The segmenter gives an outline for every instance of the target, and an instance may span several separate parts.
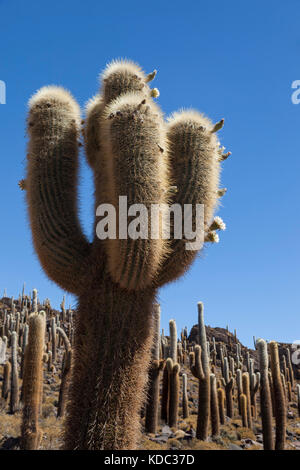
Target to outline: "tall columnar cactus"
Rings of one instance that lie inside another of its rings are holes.
[[[223,363],[223,384],[225,388],[226,400],[226,408],[227,416],[231,418],[233,417],[234,410],[233,409],[233,396],[232,396],[234,384],[234,379],[231,375],[230,377],[228,359],[229,358],[225,357]]]
[[[287,366],[289,371],[289,375],[292,388],[294,387],[294,375],[292,363],[291,358],[290,349],[288,348],[286,348],[285,353],[286,354]]]
[[[19,391],[18,368],[18,363],[17,359],[18,347],[18,339],[17,334],[14,330],[11,335],[11,375],[10,398],[10,413],[13,414],[18,410],[19,404]]]
[[[38,293],[37,289],[33,289],[32,296],[32,308],[33,312],[37,312],[38,308]]]
[[[151,216],[148,227],[152,237],[127,237],[127,228],[118,219],[115,237],[102,238],[97,219],[92,243],[88,242],[81,229],[77,212],[78,147],[81,123],[79,107],[71,95],[60,87],[44,87],[31,99],[28,120],[29,145],[26,184],[27,201],[34,245],[46,274],[64,289],[77,295],[79,300],[74,349],[70,397],[64,437],[64,449],[131,449],[136,447],[139,434],[139,413],[143,400],[153,334],[151,324],[153,305],[158,287],[179,278],[189,267],[203,243],[194,250],[186,250],[186,240],[174,238],[166,240],[159,221],[153,222]],[[219,198],[224,192],[219,190],[220,161],[224,159],[216,134],[224,121],[215,126],[202,114],[192,111],[176,113],[165,123],[159,108],[151,98],[158,95],[147,85],[155,74],[146,75],[136,64],[121,61],[110,64],[102,74],[102,91],[88,105],[84,133],[87,159],[94,173],[96,208],[105,203],[113,205],[117,213],[125,214],[119,196],[126,196],[128,207],[134,204],[143,204],[148,210],[152,204],[204,204],[204,239],[217,242],[216,230],[225,228],[219,219],[213,221],[213,214]],[[193,212],[191,226],[195,229],[196,216]],[[129,212],[130,224],[137,222]],[[172,216],[170,234],[174,233]],[[106,226],[101,218],[100,225]]]
[[[182,413],[183,419],[185,419],[189,417],[188,397],[187,386],[187,375],[188,374],[184,373],[182,375]]]
[[[168,358],[166,362],[166,366],[169,374],[169,396],[168,419],[168,423],[170,427],[177,427],[178,418],[179,396],[180,387],[179,382],[179,377],[180,367],[178,363],[174,363],[172,359]]]
[[[170,320],[169,324],[170,334],[170,356],[175,364],[176,362],[177,364],[177,329],[175,320]]]
[[[4,400],[7,400],[10,388],[10,382],[11,368],[11,364],[9,361],[4,364],[4,370],[2,388],[1,395]]]
[[[38,420],[42,397],[43,361],[45,329],[45,312],[31,314],[29,318],[29,330],[28,343],[26,347],[25,356],[23,380],[23,399],[24,405],[23,412],[21,436],[21,447],[25,450],[34,450],[38,448],[41,440],[42,434],[39,428]]]
[[[157,432],[158,419],[159,397],[159,381],[160,373],[164,366],[164,361],[160,359],[159,351],[160,339],[160,305],[155,303],[153,316],[154,324],[154,337],[152,349],[152,359],[149,370],[149,381],[147,399],[145,422],[145,426],[146,432],[153,433]]]
[[[198,410],[197,429],[196,434],[199,439],[206,440],[208,436],[208,430],[210,411],[210,367],[207,347],[206,330],[204,320],[204,306],[202,302],[198,302],[198,326],[199,344],[201,348],[198,353],[200,357],[199,366],[201,363],[202,369],[202,373],[198,370],[199,377],[199,399]],[[199,369],[198,365],[196,369]]]
[[[220,420],[220,424],[223,425],[225,424],[225,394],[224,389],[219,387],[217,390],[218,401],[219,415]]]
[[[299,418],[300,416],[300,384],[297,384],[296,389],[297,401],[298,413]]]
[[[285,446],[286,434],[286,403],[283,386],[281,378],[279,358],[278,345],[275,341],[271,341],[269,345],[270,347],[270,351],[271,367],[274,391],[275,411],[276,429],[275,450],[284,450]]]
[[[65,413],[66,406],[69,386],[69,382],[71,369],[71,363],[72,355],[71,344],[65,332],[62,328],[58,327],[57,326],[56,330],[64,344],[65,349],[64,356],[62,371],[61,380],[61,384],[59,394],[57,417],[63,417]]]
[[[239,397],[240,407],[241,411],[242,423],[243,427],[249,427],[248,422],[248,413],[247,409],[248,409],[247,397],[243,392]]]
[[[249,374],[250,373],[246,372],[242,374],[243,393],[246,397],[247,401],[247,421],[248,425],[247,427],[251,429],[252,427],[252,419],[251,406],[251,402],[250,385]]]
[[[213,373],[210,376],[210,390],[211,394],[210,401],[210,408],[211,424],[211,428],[212,436],[218,436],[220,432],[220,421],[219,417],[218,400],[216,382],[216,377]]]
[[[260,374],[260,404],[262,424],[264,450],[273,450],[274,448],[272,425],[272,401],[269,381],[268,372],[268,358],[267,343],[262,339],[256,340],[256,347],[258,351],[259,358]]]

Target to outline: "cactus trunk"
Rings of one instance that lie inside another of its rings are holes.
[[[139,436],[139,413],[144,398],[152,339],[152,307],[155,292],[151,289],[139,292],[130,292],[119,288],[108,280],[99,287],[100,281],[95,282],[85,294],[79,298],[78,316],[76,326],[72,376],[67,413],[67,422],[65,436],[65,449],[113,450],[122,449],[136,449]]]

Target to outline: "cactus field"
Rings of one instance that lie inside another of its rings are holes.
[[[158,450],[268,450],[277,449],[300,450],[300,369],[291,362],[291,345],[272,342],[268,343],[261,339],[255,340],[255,349],[248,349],[239,342],[236,332],[232,333],[228,329],[204,327],[203,304],[198,303],[198,321],[189,333],[185,327],[177,331],[175,320],[170,320],[169,332],[160,330],[160,306],[156,303],[153,317],[155,330],[151,361],[146,371],[148,379],[138,420],[134,433],[138,432],[136,449]],[[0,450],[58,449],[62,448],[74,341],[74,331],[77,312],[67,308],[63,298],[60,311],[52,309],[49,298],[40,303],[36,289],[28,296],[23,290],[18,299],[3,297],[0,302]]]

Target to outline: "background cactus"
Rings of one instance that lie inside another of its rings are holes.
[[[270,347],[270,355],[273,384],[274,391],[275,411],[276,429],[275,450],[284,450],[285,446],[286,436],[286,405],[283,387],[281,377],[279,361],[278,346],[275,341],[271,341],[269,345]]]
[[[19,389],[18,370],[17,353],[18,343],[18,339],[17,334],[14,330],[11,334],[11,374],[10,397],[10,413],[13,414],[18,410],[19,406]]]
[[[259,339],[256,343],[256,347],[258,351],[259,355],[260,373],[261,380],[260,381],[260,392],[261,414],[262,419],[263,441],[265,450],[274,450],[274,444],[272,432],[272,403],[270,387],[268,373],[268,357],[267,344],[263,339]]]
[[[25,450],[34,450],[38,448],[42,435],[39,426],[38,421],[42,397],[43,369],[44,340],[45,334],[45,312],[33,313],[29,318],[29,330],[28,343],[26,347],[24,367],[23,388],[23,399],[24,405],[23,409],[21,447]]]
[[[154,337],[152,351],[152,360],[150,365],[149,374],[149,383],[148,387],[147,400],[145,422],[145,426],[146,432],[152,433],[156,433],[157,429],[158,422],[159,402],[159,381],[160,373],[164,366],[164,360],[160,361],[159,347],[160,345],[160,307],[157,303],[154,307]]]

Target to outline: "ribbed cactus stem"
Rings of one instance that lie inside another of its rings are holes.
[[[4,372],[3,377],[2,390],[1,395],[4,400],[7,400],[10,388],[10,384],[11,378],[10,379],[11,373],[11,364],[9,361],[4,364]]]
[[[176,362],[177,364],[177,331],[176,324],[175,320],[170,320],[169,324],[170,334],[170,356],[175,364]]]
[[[288,348],[286,348],[287,368],[288,367],[290,378],[290,380],[292,388],[294,387],[294,375],[292,363],[291,358],[290,349]]]
[[[203,375],[200,372],[199,381],[199,397],[198,412],[196,436],[201,440],[207,440],[208,436],[208,430],[210,414],[210,371],[209,360],[207,350],[207,345],[206,330],[204,320],[204,306],[202,302],[198,302],[198,326],[199,344],[201,348],[198,353],[196,360],[196,365],[198,360],[202,367]]]
[[[189,417],[188,396],[187,387],[188,378],[187,380],[187,375],[188,374],[184,373],[182,375],[182,413],[183,419],[185,419]]]
[[[262,424],[263,434],[263,438],[264,450],[273,450],[274,446],[272,420],[272,402],[271,393],[268,374],[268,354],[267,345],[266,341],[262,339],[257,339],[256,346],[258,351],[260,372],[260,404]]]
[[[18,410],[19,404],[19,391],[18,368],[17,356],[18,346],[18,339],[17,334],[14,330],[11,335],[11,375],[10,398],[10,413],[13,414]]]
[[[250,385],[249,374],[250,373],[246,372],[242,374],[243,393],[246,397],[247,401],[247,427],[251,429],[252,427],[252,421],[251,404]]]
[[[237,369],[236,374],[237,394],[238,392],[238,404],[239,414],[241,415],[240,397],[240,396],[243,392],[242,381],[242,371],[241,369]]]
[[[248,427],[248,416],[247,407],[248,409],[247,402],[247,396],[243,393],[242,393],[239,398],[241,413],[242,419],[242,423],[243,427]]]
[[[270,347],[270,355],[272,376],[274,392],[275,410],[276,429],[275,450],[284,450],[285,446],[286,436],[286,406],[283,386],[282,384],[281,377],[279,360],[278,345],[275,341],[271,341],[269,345]]]
[[[218,406],[219,412],[220,424],[223,425],[225,424],[225,406],[224,408],[225,400],[225,393],[223,389],[219,387],[217,390],[218,400]]]
[[[218,400],[216,384],[216,377],[213,373],[210,376],[210,384],[211,398],[210,403],[211,409],[210,407],[211,415],[211,424],[212,436],[218,436],[220,432],[220,421],[219,417]]]
[[[172,427],[177,428],[178,419],[179,397],[180,388],[179,379],[180,366],[176,362],[173,366],[169,376],[170,378],[170,389],[169,412],[169,426]]]
[[[296,389],[297,401],[298,413],[299,418],[300,416],[300,384],[297,384]]]
[[[55,319],[53,316],[51,319],[51,334],[52,352],[52,362],[55,363],[56,359],[57,340],[56,323]]]
[[[69,381],[71,368],[72,356],[72,351],[70,347],[65,350],[62,370],[61,383],[59,394],[57,417],[63,417],[65,413],[67,401],[69,386]]]
[[[38,449],[42,435],[38,422],[42,396],[43,363],[45,328],[45,312],[31,314],[29,318],[29,330],[28,343],[26,347],[24,367],[23,384],[23,398],[24,404],[22,421],[21,440],[21,447],[25,450],[34,450]]]
[[[233,409],[233,398],[232,393],[234,385],[234,381],[233,377],[230,377],[228,359],[228,357],[224,357],[223,366],[224,384],[225,388],[226,400],[226,408],[227,416],[231,418],[233,417],[234,410]]]
[[[25,353],[26,347],[28,343],[29,325],[25,323],[24,328],[22,342],[22,354],[20,372],[20,378],[23,378],[24,363],[25,357]]]
[[[153,433],[157,432],[158,419],[159,397],[159,382],[160,372],[163,368],[164,364],[159,358],[160,332],[160,305],[155,303],[154,308],[153,317],[154,325],[153,323],[154,334],[152,350],[152,359],[149,370],[148,389],[146,409],[145,424],[145,428],[146,432]]]
[[[33,289],[32,294],[32,308],[33,312],[37,312],[38,306],[38,293],[37,289]]]

